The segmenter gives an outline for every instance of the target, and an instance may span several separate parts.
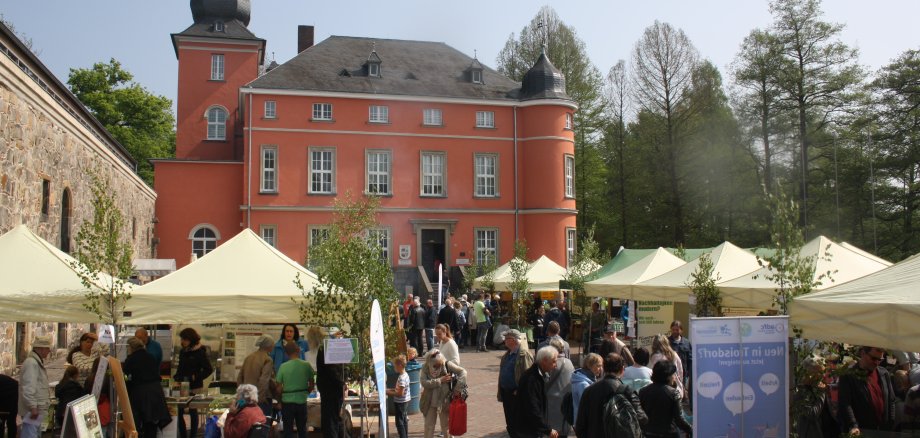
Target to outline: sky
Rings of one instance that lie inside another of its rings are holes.
[[[250,30],[267,41],[267,59],[283,63],[296,54],[297,25],[314,25],[317,43],[332,35],[435,41],[443,42],[471,56],[475,52],[483,63],[494,68],[496,57],[512,33],[519,34],[545,4],[551,6],[566,24],[575,29],[594,65],[604,74],[620,59],[629,60],[634,46],[644,29],[658,19],[684,30],[702,57],[714,62],[728,82],[727,68],[739,50],[742,40],[752,29],[769,27],[771,20],[767,0],[654,0],[646,1],[578,0],[535,2],[522,0],[486,0],[442,1],[402,0],[349,2],[298,0],[252,0]],[[0,0],[0,14],[15,26],[17,32],[31,39],[40,59],[65,84],[70,68],[89,68],[94,63],[115,58],[148,90],[176,101],[177,63],[170,36],[193,24],[188,1],[182,0]],[[920,34],[914,24],[920,13],[920,0],[884,0],[870,3],[863,0],[825,0],[822,6],[825,20],[845,25],[840,40],[860,50],[860,62],[870,71],[877,70],[908,49],[920,49]]]

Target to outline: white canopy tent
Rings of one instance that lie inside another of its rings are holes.
[[[700,262],[699,257],[691,261],[663,274],[632,286],[630,295],[622,298],[646,301],[657,300],[680,302],[688,302],[691,289],[687,285],[692,279],[691,275],[697,270]],[[755,255],[751,252],[736,246],[727,241],[712,250],[710,255],[713,266],[713,276],[718,278],[717,284],[749,273],[760,268]]]
[[[917,340],[920,336],[920,293],[916,287],[920,282],[920,255],[916,255],[888,268],[828,289],[797,298],[790,304],[791,324],[803,330],[803,336],[808,339],[842,342],[908,351],[917,351]]]
[[[890,263],[849,245],[838,244],[823,236],[819,236],[804,245],[801,249],[801,256],[815,256],[815,280],[824,275],[820,285],[815,290],[823,290],[853,280],[889,267]],[[774,297],[779,284],[766,278],[771,274],[767,267],[763,267],[752,273],[718,284],[722,293],[723,307],[745,307],[766,309],[772,307]]]
[[[125,307],[132,314],[124,318],[125,324],[158,323],[282,323],[300,320],[298,303],[304,298],[293,282],[298,274],[306,292],[310,293],[317,282],[316,275],[271,246],[248,228],[247,228],[203,257],[171,274],[136,289]]]
[[[673,270],[685,264],[684,260],[671,254],[668,250],[661,247],[632,264],[609,275],[585,283],[585,289],[588,296],[596,297],[625,298],[631,295],[631,286],[646,281]]]
[[[531,292],[554,291],[559,291],[559,281],[564,279],[566,274],[566,269],[554,262],[544,255],[529,264],[529,268],[527,274]],[[494,286],[496,291],[510,291],[509,284],[512,280],[511,267],[512,263],[520,263],[521,259],[513,259],[494,270],[493,276]],[[474,283],[474,287],[482,287],[481,284],[484,276],[475,279]]]
[[[83,284],[75,267],[78,262],[72,257],[33,233],[24,225],[19,225],[0,237],[0,321],[16,322],[61,322],[84,323],[100,322],[99,317],[83,308],[87,289]],[[113,281],[111,277],[102,274],[99,282],[103,287]],[[124,286],[130,290],[134,286],[127,282]]]

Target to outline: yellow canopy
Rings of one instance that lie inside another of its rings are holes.
[[[248,228],[206,255],[173,273],[138,288],[126,306],[132,315],[124,317],[125,323],[280,323],[300,321],[298,303],[304,298],[293,282],[298,275],[308,295],[318,281],[316,275],[271,246]]]

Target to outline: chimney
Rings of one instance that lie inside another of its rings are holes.
[[[314,26],[306,25],[298,25],[298,53],[299,53],[313,46],[314,44]]]

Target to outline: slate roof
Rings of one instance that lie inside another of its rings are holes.
[[[534,65],[525,75],[522,82],[522,100],[541,99],[570,99],[565,91],[565,79],[561,72],[552,65],[545,53],[542,53]]]
[[[183,31],[179,33],[172,34],[172,39],[175,51],[178,57],[178,46],[175,38],[182,36],[212,38],[231,39],[262,42],[264,46],[265,40],[258,37],[249,30],[243,23],[236,19],[232,19],[224,22],[224,31],[214,31],[214,20],[211,20],[193,24]]]
[[[483,84],[471,83],[466,73],[473,62],[472,58],[444,43],[434,42],[333,36],[300,53],[293,58],[248,84],[251,88],[419,96],[476,99],[501,100],[519,100],[520,84],[487,67],[483,68]],[[363,66],[374,49],[382,60],[380,77],[369,77]]]

